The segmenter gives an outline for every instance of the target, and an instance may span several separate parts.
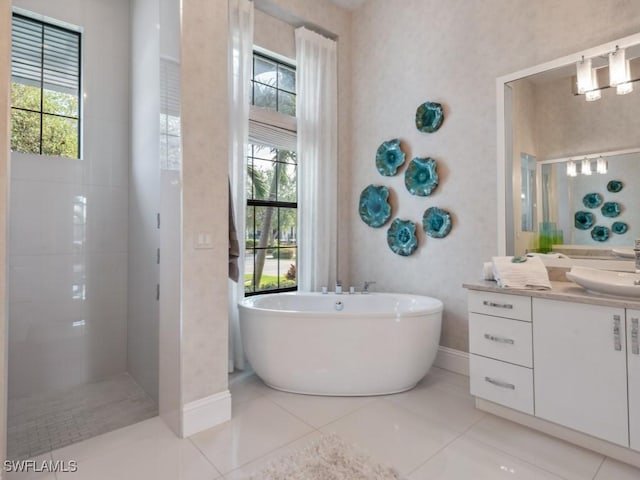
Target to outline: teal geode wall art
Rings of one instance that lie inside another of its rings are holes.
[[[610,239],[611,233],[618,235],[623,235],[628,232],[629,227],[627,223],[622,221],[614,221],[610,227],[605,225],[594,225],[596,222],[596,217],[593,212],[579,210],[574,215],[574,225],[576,229],[583,230],[587,230],[591,229],[590,234],[592,239],[597,242],[605,242]],[[620,202],[605,200],[604,196],[597,192],[592,192],[585,195],[582,199],[582,203],[586,208],[600,211],[604,221],[618,217],[623,212]],[[614,194],[620,192],[623,188],[623,183],[618,180],[610,180],[606,185],[607,192]]]
[[[362,220],[368,225],[374,228],[378,228],[382,226],[388,221],[391,216],[391,207],[388,201],[389,197],[389,191],[387,187],[383,186],[368,185],[362,192],[360,196],[359,209],[359,214]]]
[[[378,148],[376,155],[376,167],[379,173],[384,176],[392,176],[396,174],[398,169],[405,161],[405,153],[401,150],[399,138],[383,142]]]
[[[373,228],[379,228],[386,224],[391,217],[390,190],[387,186],[370,184],[360,193],[358,212],[363,222]],[[436,160],[430,157],[414,157],[405,170],[404,178],[406,189],[412,195],[420,197],[428,197],[435,191],[439,183]],[[395,218],[387,230],[387,244],[394,253],[403,256],[409,256],[416,251],[419,241],[416,233],[418,223],[408,219]],[[376,151],[375,166],[378,173],[384,177],[396,176],[405,163],[406,155],[398,137],[381,143]],[[435,206],[425,209],[422,219],[422,229],[427,237],[437,239],[445,238],[452,230],[452,218],[450,212]],[[417,130],[428,133],[436,132],[442,125],[444,118],[442,104],[434,102],[425,102],[417,107],[415,120]]]

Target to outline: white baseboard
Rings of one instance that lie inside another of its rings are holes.
[[[463,375],[469,376],[469,353],[443,346],[439,346],[437,355],[434,362],[434,366],[448,370]]]
[[[227,390],[189,403],[183,406],[182,411],[182,438],[187,437],[207,429],[225,422],[231,419],[231,393]]]

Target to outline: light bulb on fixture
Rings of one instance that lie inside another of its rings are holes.
[[[590,175],[592,174],[591,165],[591,161],[587,158],[586,158],[582,160],[581,167],[581,174],[586,175]]]
[[[619,95],[624,95],[632,92],[633,90],[633,86],[632,82],[628,81],[630,82],[623,83],[616,86],[616,93]],[[627,59],[627,65],[629,61]]]
[[[591,59],[584,59],[584,56],[581,61],[578,61],[576,65],[577,77],[577,88],[578,94],[585,94],[585,92],[592,90],[592,63]]]
[[[592,68],[591,73],[591,90],[586,92],[585,93],[585,97],[586,101],[595,101],[601,98],[601,91],[599,88],[596,70]]]
[[[617,47],[615,51],[609,54],[609,85],[612,87],[616,87],[621,84],[629,82],[629,66],[626,60],[626,54],[625,49],[621,49]]]
[[[566,171],[568,177],[576,177],[577,175],[577,169],[576,164],[573,160],[569,160],[567,164]]]
[[[598,174],[606,174],[608,169],[607,161],[602,157],[597,158],[596,170]]]

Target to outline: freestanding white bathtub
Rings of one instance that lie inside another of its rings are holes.
[[[240,303],[240,323],[244,347],[248,359],[258,376],[271,387],[289,392],[319,395],[355,396],[389,394],[411,389],[429,370],[436,356],[440,336],[443,305],[441,301],[430,297],[401,294],[330,294],[292,292],[249,297]]]

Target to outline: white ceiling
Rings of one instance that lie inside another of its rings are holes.
[[[354,10],[358,8],[363,5],[366,1],[367,0],[330,0],[334,3],[342,7],[350,10]]]

